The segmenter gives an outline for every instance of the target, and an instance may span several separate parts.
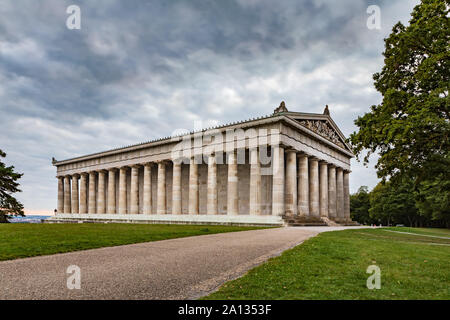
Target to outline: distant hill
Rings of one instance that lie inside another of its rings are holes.
[[[20,217],[16,217],[9,219],[9,222],[14,223],[41,223],[41,220],[49,218],[51,216],[41,215],[28,215],[30,216]]]

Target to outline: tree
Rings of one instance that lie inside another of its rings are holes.
[[[385,39],[384,66],[381,72],[373,75],[375,87],[383,96],[381,104],[372,106],[370,111],[354,122],[360,129],[349,137],[359,161],[364,150],[369,150],[363,159],[366,165],[372,153],[378,152],[380,157],[376,165],[378,176],[384,179],[401,179],[405,176],[416,178],[417,184],[438,172],[444,172],[444,177],[449,177],[450,163],[449,159],[450,149],[450,109],[449,105],[450,61],[449,0],[424,0],[414,8],[409,26],[405,27],[400,21],[395,25],[389,37]]]
[[[356,221],[362,224],[372,224],[373,222],[369,215],[370,204],[368,188],[367,186],[361,186],[356,193],[350,196],[350,205],[351,217],[353,221]]]
[[[371,219],[377,224],[381,224],[390,225],[392,213],[388,209],[384,200],[388,197],[388,187],[382,183],[378,183],[374,188],[370,194],[370,205],[369,214]]]
[[[450,179],[446,178],[442,173],[433,180],[427,180],[420,183],[418,190],[418,194],[416,204],[419,214],[426,219],[439,222],[437,223],[448,228],[450,227],[450,191]]]
[[[409,179],[404,179],[396,185],[389,181],[385,183],[381,182],[374,188],[370,194],[370,207],[369,211],[370,217],[378,222],[386,225],[399,224],[406,224],[410,226],[417,224],[418,216],[415,199],[414,185]]]
[[[17,215],[24,216],[23,205],[12,196],[14,193],[22,191],[18,188],[20,184],[16,181],[21,178],[23,174],[18,173],[14,172],[14,166],[7,167],[1,160],[0,163],[0,223],[8,222],[7,218],[13,215]],[[6,153],[0,150],[0,158],[6,157]]]

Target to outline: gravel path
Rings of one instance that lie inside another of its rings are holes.
[[[251,268],[323,231],[340,230],[344,227],[299,228],[287,227],[282,228],[236,232],[175,239],[96,249],[0,262],[0,299],[194,299],[213,291],[226,281],[239,277]],[[81,289],[67,289],[67,279],[71,275],[65,272],[70,265],[77,265],[81,271]]]

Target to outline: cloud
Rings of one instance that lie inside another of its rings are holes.
[[[322,112],[324,105],[329,104],[332,117],[346,135],[355,130],[353,120],[382,99],[372,86],[372,74],[380,70],[383,62],[383,39],[399,19],[406,23],[416,2],[394,1],[378,1],[381,8],[382,30],[368,30],[366,25],[368,1],[279,1],[275,6],[271,0],[201,1],[133,1],[103,0],[95,1],[25,0],[21,1],[5,0],[0,6],[0,147],[9,154],[7,160],[25,174],[21,181],[23,190],[19,197],[29,210],[52,210],[56,205],[56,186],[55,171],[50,162],[52,156],[63,159],[140,142],[169,135],[178,128],[192,129],[197,120],[208,126],[270,114],[282,99],[290,110],[309,112]],[[352,192],[362,185],[374,186],[377,180],[372,164],[368,169],[353,161]],[[66,7],[78,3],[82,14],[81,30],[69,30],[65,27]]]

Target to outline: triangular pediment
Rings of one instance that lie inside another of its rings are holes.
[[[329,115],[320,115],[314,114],[296,113],[290,112],[285,115],[291,118],[304,127],[308,129],[331,142],[336,145],[350,152],[352,152],[348,145],[346,144],[344,135],[340,131],[335,124],[331,119]]]

